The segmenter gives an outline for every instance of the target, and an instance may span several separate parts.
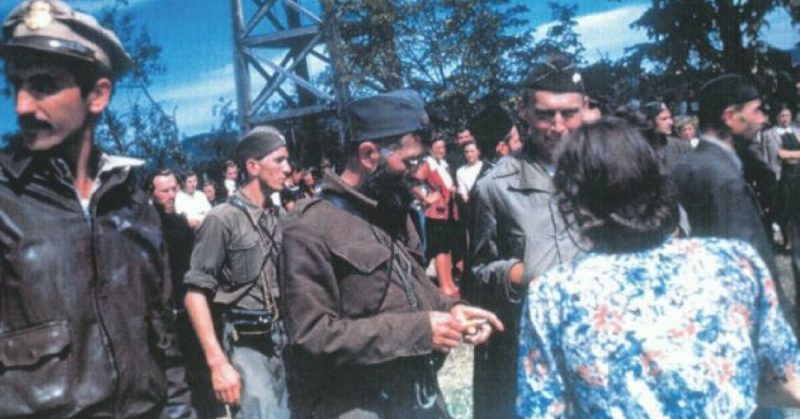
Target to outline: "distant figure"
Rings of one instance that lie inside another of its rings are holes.
[[[202,222],[209,210],[211,209],[211,205],[204,193],[197,189],[198,183],[198,177],[194,172],[190,171],[184,174],[183,189],[177,193],[175,200],[175,208],[177,213],[185,215],[191,227],[196,229]]]
[[[239,185],[238,183],[239,169],[236,163],[230,160],[229,160],[224,163],[223,177],[223,184],[224,200],[232,196],[233,196]]]
[[[697,134],[697,118],[693,116],[679,116],[675,118],[675,130],[679,138],[683,140],[688,141],[692,149],[696,148],[700,141]]]
[[[760,256],[745,242],[713,238],[678,239],[670,237],[678,222],[677,206],[666,175],[661,173],[657,156],[638,132],[620,121],[604,120],[577,130],[561,155],[555,179],[560,210],[575,219],[582,235],[593,244],[593,250],[558,268],[554,268],[530,284],[520,326],[517,411],[522,418],[561,417],[713,417],[728,418],[749,417],[755,411],[759,380],[788,392],[792,406],[800,406],[800,348],[779,307],[774,282]]]
[[[218,187],[217,183],[210,179],[205,182],[202,189],[205,196],[208,201],[212,207],[222,202],[220,198],[217,193]]]
[[[496,163],[501,158],[511,153],[518,152],[523,147],[518,130],[505,110],[497,105],[488,107],[473,118],[470,122],[470,131],[473,132],[480,151],[484,158],[493,163]]]
[[[673,132],[673,121],[671,112],[667,106],[662,102],[655,101],[642,105],[642,111],[645,117],[645,126],[644,133],[645,137],[656,152],[662,165],[662,169],[667,173],[675,166],[680,159],[692,149],[690,144],[672,136]]]

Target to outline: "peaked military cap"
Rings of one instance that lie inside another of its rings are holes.
[[[118,78],[132,66],[132,62],[117,36],[111,31],[101,26],[94,17],[74,10],[65,2],[58,0],[26,0],[17,6],[8,16],[3,23],[3,42],[0,46],[0,52],[6,59],[14,51],[24,49],[60,55],[96,64],[113,78]]]

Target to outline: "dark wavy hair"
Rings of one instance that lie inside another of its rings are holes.
[[[593,124],[585,125],[572,133],[559,157],[554,181],[557,192],[559,208],[566,219],[576,222],[582,234],[592,242],[594,249],[601,251],[622,252],[643,250],[660,244],[677,226],[678,214],[676,197],[669,178],[660,173],[658,157],[639,130],[619,118],[604,118]]]

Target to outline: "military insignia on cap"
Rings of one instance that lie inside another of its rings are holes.
[[[24,22],[27,28],[34,31],[44,28],[52,22],[53,18],[51,11],[51,6],[49,2],[38,0],[31,3],[28,8],[27,13],[24,18]]]

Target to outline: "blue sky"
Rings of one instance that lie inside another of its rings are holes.
[[[230,2],[221,0],[129,0],[128,10],[136,16],[139,23],[146,26],[155,40],[163,46],[162,57],[167,70],[165,74],[155,77],[151,92],[168,113],[175,115],[181,132],[187,136],[207,131],[213,125],[212,108],[220,97],[231,99],[235,98],[232,59],[232,40]],[[644,32],[631,30],[628,25],[640,16],[647,8],[650,2],[646,0],[579,0],[563,3],[578,3],[578,29],[589,60],[593,61],[604,55],[614,59],[622,55],[624,48],[646,40]],[[797,28],[792,29],[787,11],[781,11],[770,16],[771,27],[763,35],[774,47],[789,49],[800,39]],[[546,0],[533,0],[525,2],[531,10],[529,18],[536,27],[535,38],[540,39],[544,36],[551,15]],[[0,113],[0,133],[15,130],[16,123],[11,100],[0,96],[0,108],[8,110]],[[75,0],[70,2],[74,7],[95,14],[105,5],[112,4],[113,0]],[[136,98],[137,91],[118,91],[111,106],[122,108]],[[0,16],[6,16],[15,3],[3,0],[0,10]],[[316,0],[302,0],[302,4],[317,4]]]

